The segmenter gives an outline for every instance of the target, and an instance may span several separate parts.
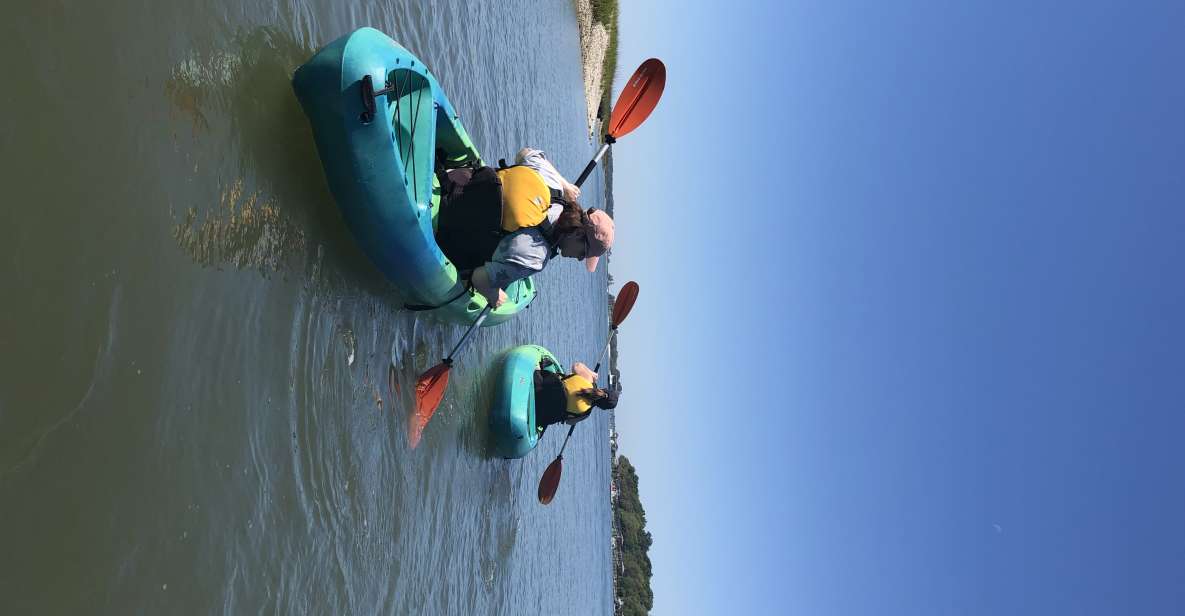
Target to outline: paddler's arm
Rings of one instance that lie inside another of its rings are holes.
[[[504,290],[496,287],[490,281],[488,272],[486,267],[482,266],[474,270],[471,277],[471,281],[475,290],[487,299],[487,302],[493,305],[495,309],[501,306],[508,298]]]
[[[470,280],[475,290],[482,295],[496,308],[502,305],[508,298],[504,290],[508,288],[515,282],[535,274],[544,267],[549,256],[547,240],[538,228],[530,227],[510,234],[502,239],[492,259],[473,271]],[[527,266],[537,263],[537,267]]]
[[[529,167],[540,173],[549,187],[560,189],[565,199],[569,201],[577,201],[581,194],[581,189],[564,178],[546,157],[543,151],[528,147],[521,149],[516,156],[516,163]]]
[[[595,385],[598,375],[581,362],[578,361],[573,364],[573,373],[582,377]]]
[[[563,182],[563,193],[566,200],[571,201],[575,201],[579,199],[581,192],[580,188],[564,179]]]

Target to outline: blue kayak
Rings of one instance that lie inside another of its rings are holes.
[[[369,258],[409,301],[409,308],[430,310],[448,320],[464,324],[472,323],[487,303],[484,297],[466,288],[456,269],[435,243],[434,226],[440,198],[435,172],[438,163],[449,168],[482,161],[454,109],[434,77],[419,59],[381,32],[364,27],[325,46],[294,73],[293,88],[311,124],[328,183],[348,227]],[[537,295],[531,278],[515,282],[505,290],[509,299],[484,321],[487,326],[506,321],[528,305]]]
[[[535,417],[535,404],[534,373],[543,357],[548,357],[552,362],[546,369],[562,375],[563,369],[557,358],[544,348],[536,345],[522,345],[509,350],[500,361],[495,396],[489,415],[489,426],[496,455],[505,458],[523,458],[537,445],[539,434]]]

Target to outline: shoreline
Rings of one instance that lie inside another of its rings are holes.
[[[599,110],[606,86],[611,87],[611,84],[604,83],[605,58],[610,47],[610,34],[605,25],[594,21],[592,0],[574,0],[579,30],[580,45],[582,60],[582,69],[586,102],[587,124],[590,137],[596,134],[599,124]]]

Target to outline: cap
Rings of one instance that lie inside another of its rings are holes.
[[[588,251],[584,260],[586,268],[589,272],[595,272],[600,256],[605,254],[612,246],[614,239],[614,222],[608,214],[595,208],[590,208],[587,212],[587,221],[585,225],[585,233],[588,243]]]

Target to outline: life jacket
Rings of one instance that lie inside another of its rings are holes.
[[[589,381],[575,374],[561,375],[546,370],[537,370],[534,375],[536,425],[544,426],[572,419],[583,419],[588,417],[592,406],[585,396],[579,394],[580,391],[595,387]]]
[[[501,229],[507,232],[513,232],[526,227],[535,226],[543,222],[551,203],[552,193],[540,174],[528,167],[517,165],[496,171],[501,184],[501,206],[502,210]]]
[[[437,220],[436,239],[439,247],[459,270],[469,270],[479,267],[488,261],[505,235],[524,228],[541,225],[546,220],[548,211],[558,192],[550,189],[539,174],[528,167],[517,165],[496,170],[487,166],[437,171],[441,186],[441,203]]]
[[[589,412],[592,407],[591,403],[586,396],[580,394],[581,391],[594,388],[596,386],[584,378],[575,374],[564,377],[563,384],[567,401],[566,412],[571,416],[575,416],[582,415]]]

